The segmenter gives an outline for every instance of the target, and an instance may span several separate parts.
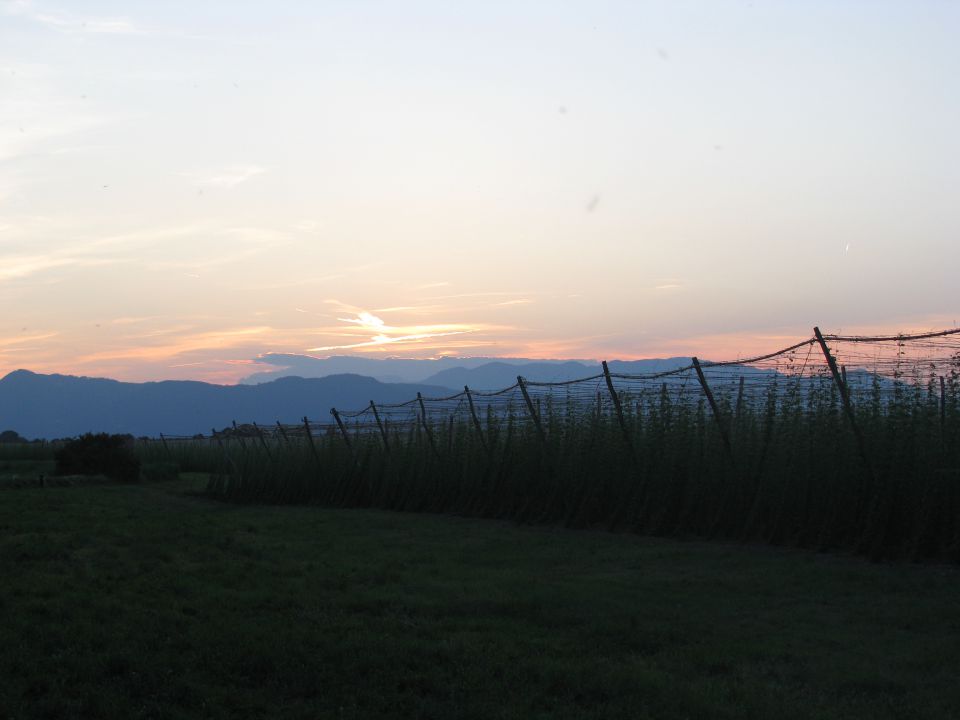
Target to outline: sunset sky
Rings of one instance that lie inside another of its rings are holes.
[[[809,335],[814,323],[829,331],[902,331],[954,327],[960,318],[957,271],[960,254],[960,3],[941,1],[724,2],[528,1],[125,2],[0,1],[0,376],[16,368],[137,380],[188,378],[230,383],[256,371],[262,353],[634,358],[695,353],[715,360],[778,347]]]

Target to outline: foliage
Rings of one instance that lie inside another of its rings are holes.
[[[140,475],[140,461],[134,451],[132,437],[128,435],[112,435],[105,433],[88,433],[65,443],[55,451],[56,468],[54,472],[58,475],[92,475],[101,474],[116,480],[131,482],[138,480]]]
[[[482,439],[471,423],[438,418],[427,425],[388,427],[389,452],[376,429],[351,429],[351,448],[337,434],[273,439],[266,444],[230,439],[178,442],[167,450],[184,468],[213,472],[209,493],[236,502],[301,503],[451,513],[575,527],[604,527],[657,535],[712,537],[793,545],[824,550],[852,550],[877,558],[936,558],[960,561],[960,415],[957,383],[950,383],[943,399],[920,383],[904,386],[893,397],[859,405],[856,416],[864,441],[864,456],[844,414],[835,388],[828,379],[817,384],[772,385],[761,402],[741,402],[717,392],[718,405],[730,430],[732,455],[726,451],[718,425],[702,398],[662,392],[657,396],[623,398],[627,443],[614,415],[591,408],[549,405],[543,410],[544,442],[523,409],[484,417]]]

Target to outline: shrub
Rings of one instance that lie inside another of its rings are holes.
[[[54,474],[61,475],[81,474],[86,475],[101,474],[116,480],[131,482],[138,480],[140,475],[140,462],[134,453],[131,435],[87,434],[69,441],[56,451],[55,456],[56,465]]]

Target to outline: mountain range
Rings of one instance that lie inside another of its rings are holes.
[[[425,384],[385,383],[360,375],[334,375],[323,378],[283,378],[265,384],[224,386],[192,381],[174,381],[130,383],[107,379],[40,374],[18,369],[0,380],[0,429],[12,429],[24,437],[48,439],[73,436],[88,432],[130,433],[136,436],[191,435],[229,426],[232,421],[270,426],[277,422],[298,423],[306,414],[311,420],[328,421],[330,408],[359,409],[371,402],[390,403],[407,401],[420,392],[427,396],[450,395],[449,389]]]
[[[258,372],[240,380],[240,384],[255,384],[272,381],[281,377],[294,376],[309,378],[348,373],[364,375],[385,382],[429,382],[429,378],[442,371],[460,368],[473,369],[493,362],[514,366],[535,363],[542,365],[564,364],[571,361],[557,360],[535,360],[520,358],[448,357],[431,359],[385,358],[354,356],[341,356],[319,357],[297,354],[268,353],[256,359],[259,364],[273,366],[277,369]]]
[[[278,368],[253,374],[241,380],[241,384],[257,384],[288,376],[313,378],[345,373],[359,374],[390,383],[407,382],[437,385],[460,390],[466,385],[477,390],[496,390],[512,385],[519,374],[530,380],[549,382],[565,381],[591,376],[601,372],[600,362],[584,360],[536,360],[520,358],[468,358],[446,357],[435,359],[375,358],[351,356],[335,356],[320,358],[304,355],[278,353],[261,356],[258,361]],[[689,356],[629,361],[613,360],[608,363],[613,373],[655,373],[690,365]]]
[[[529,361],[517,359],[491,361],[487,358],[447,358],[440,360],[341,358],[295,360],[296,369],[324,375],[317,377],[279,376],[265,372],[243,385],[218,385],[193,381],[168,381],[139,383],[55,374],[45,375],[18,369],[0,380],[0,430],[14,430],[24,437],[49,439],[75,436],[87,432],[129,433],[137,436],[190,435],[228,427],[233,421],[270,426],[277,422],[296,423],[305,415],[313,420],[328,421],[330,407],[353,411],[366,407],[371,400],[380,403],[398,403],[414,399],[419,391],[426,397],[451,396],[466,386],[483,391],[497,390],[515,384],[518,374],[530,380],[552,382],[578,379],[600,374],[600,364],[577,361]],[[608,363],[613,373],[652,373],[687,365],[689,357]],[[420,377],[421,381],[383,382],[383,377]],[[379,378],[357,373],[356,369],[376,373]]]

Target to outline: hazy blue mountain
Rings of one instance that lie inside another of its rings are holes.
[[[562,364],[569,361],[537,360],[518,358],[448,357],[433,359],[377,358],[361,356],[334,356],[323,358],[294,354],[270,353],[256,359],[260,363],[278,368],[253,374],[240,380],[240,384],[254,384],[268,382],[282,377],[293,376],[313,378],[345,373],[365,375],[385,382],[421,382],[443,370],[454,368],[473,368],[493,362],[510,365],[534,363],[545,365]]]
[[[452,393],[448,388],[422,384],[382,383],[372,378],[349,374],[309,379],[289,377],[263,384],[228,386],[188,381],[170,381],[143,383],[126,383],[113,380],[59,375],[42,375],[19,369],[0,380],[0,427],[12,429],[29,438],[51,438],[72,436],[87,432],[131,433],[137,436],[188,435],[226,427],[235,419],[238,423],[255,422],[269,426],[277,422],[297,422],[305,415],[313,420],[328,421],[331,406],[346,410],[362,409],[372,400],[379,403],[403,402],[415,397],[418,391],[427,396],[443,396]]]
[[[527,379],[548,382],[556,382],[582,378],[602,372],[599,365],[590,365],[575,361],[556,363],[530,362],[522,364],[513,364],[497,361],[484,364],[475,368],[457,367],[443,370],[427,378],[424,382],[449,387],[462,389],[465,385],[477,390],[496,390],[516,384],[518,374]]]
[[[633,374],[652,374],[666,372],[691,365],[692,361],[691,357],[671,357],[628,361],[618,360],[608,360],[608,367],[612,373]]]
[[[600,374],[603,370],[600,364],[587,361],[530,361],[523,363],[508,363],[497,361],[474,367],[456,367],[441,371],[426,378],[424,382],[448,387],[461,388],[466,385],[473,389],[486,391],[500,389],[514,384],[518,375],[530,380],[548,382],[558,382],[580,379]],[[611,373],[644,374],[663,372],[690,365],[690,358],[673,358],[630,361],[613,360],[608,363]]]

